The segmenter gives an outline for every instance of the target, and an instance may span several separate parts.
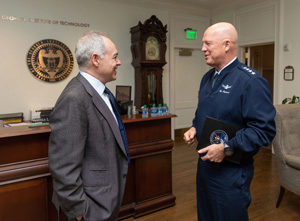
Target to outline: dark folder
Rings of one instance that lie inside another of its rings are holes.
[[[201,149],[215,143],[216,144],[222,143],[227,141],[234,137],[237,131],[241,129],[241,127],[235,125],[229,124],[211,117],[206,117],[204,125],[198,141],[197,150]],[[234,163],[240,164],[240,163],[242,156],[242,152],[238,150],[234,150],[234,154],[231,156],[223,158],[225,159],[223,160],[228,161]]]

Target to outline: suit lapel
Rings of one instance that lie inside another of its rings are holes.
[[[127,158],[127,155],[122,138],[119,128],[119,127],[114,117],[109,109],[106,104],[101,97],[97,92],[84,77],[80,74],[78,74],[76,78],[82,83],[88,93],[91,95],[93,103],[98,110],[103,116],[107,121],[111,128],[116,139],[118,143],[120,148]]]

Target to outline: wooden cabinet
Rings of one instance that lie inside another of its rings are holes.
[[[48,153],[48,140],[50,131],[49,127],[35,128],[29,128],[25,126],[19,126],[21,127],[4,128],[0,128],[0,220],[22,220],[27,221],[57,220],[55,215],[56,211],[51,201],[52,192],[50,179],[50,175],[48,169],[48,161],[47,157]]]
[[[41,221],[46,220],[53,221],[57,220],[57,213],[51,201],[52,193],[52,184],[51,177],[48,170],[48,142],[50,131],[50,127],[30,128],[23,126],[8,128],[0,128],[0,220],[4,220]],[[132,216],[140,216],[167,207],[175,205],[175,197],[172,193],[172,156],[173,142],[171,139],[171,119],[174,115],[162,117],[156,117],[142,118],[139,114],[132,118],[128,118],[127,116],[123,118],[126,130],[131,158],[127,179],[125,194],[119,216],[121,219]]]
[[[137,115],[133,118],[124,117],[123,119],[126,129],[131,159],[127,180],[127,184],[123,201],[123,205],[119,214],[120,218],[131,216],[137,217],[160,209],[175,205],[175,197],[172,193],[172,152],[174,143],[171,139],[171,118],[175,115],[170,115],[166,117],[156,117],[142,118],[141,115]]]

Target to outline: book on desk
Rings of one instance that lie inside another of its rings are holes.
[[[19,123],[23,122],[23,113],[21,112],[17,112],[19,113],[14,113],[0,114],[0,120],[4,121],[2,122],[5,123]]]

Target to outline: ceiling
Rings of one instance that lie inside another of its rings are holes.
[[[230,5],[230,6],[239,7],[244,6],[255,3],[256,2],[261,2],[261,0],[152,0],[152,2],[159,2],[170,3],[189,6],[205,8],[211,10],[218,8],[219,8]]]

